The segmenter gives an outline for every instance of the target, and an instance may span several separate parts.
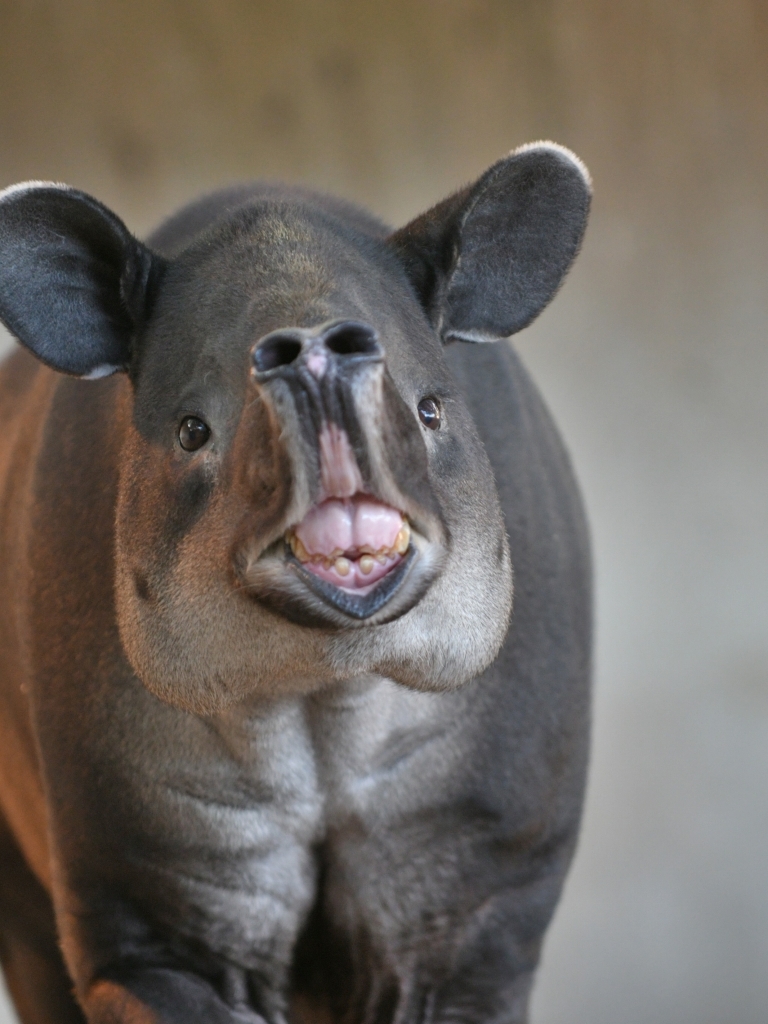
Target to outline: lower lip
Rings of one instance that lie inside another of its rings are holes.
[[[387,572],[376,581],[358,589],[341,586],[335,580],[329,581],[300,562],[286,544],[286,563],[301,578],[311,591],[334,608],[356,619],[369,618],[386,605],[399,589],[407,576],[417,556],[416,549],[411,545],[405,554],[397,556],[397,560]]]
[[[353,559],[340,559],[333,565],[327,568],[324,564],[303,563],[306,570],[324,581],[350,593],[362,595],[368,593],[402,561],[403,555],[395,553],[382,561],[369,555],[366,562],[363,558]],[[344,574],[338,571],[339,562],[348,571]],[[364,572],[364,567],[369,570]]]

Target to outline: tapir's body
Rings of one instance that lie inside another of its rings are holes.
[[[209,414],[222,475],[189,477],[184,450],[139,479],[125,461],[138,436],[157,448],[154,392],[142,391],[160,344],[152,340],[124,373],[93,381],[64,376],[19,350],[0,373],[0,786],[0,954],[23,1024],[63,1021],[280,1022],[284,1017],[355,1022],[524,1021],[535,962],[575,844],[586,768],[590,619],[588,542],[579,498],[561,442],[527,374],[508,345],[449,345],[437,386],[446,446],[467,408],[469,447],[435,455],[425,433],[431,486],[376,466],[375,435],[359,394],[374,394],[385,349],[385,415],[401,401],[415,372],[362,298],[348,309],[344,295],[315,281],[299,301],[280,285],[253,341],[255,376],[172,413],[194,420],[238,392],[237,411]],[[208,260],[209,233],[250,207],[304,210],[312,200],[341,239],[348,227],[358,246],[383,246],[386,235],[371,218],[342,204],[259,188],[206,201],[168,223],[149,245],[168,265],[144,316],[162,326],[178,299],[164,299],[193,265],[172,262],[192,244]],[[295,580],[319,572],[294,541],[319,507],[369,508],[398,509],[419,539],[402,556],[390,549],[392,597],[363,585],[368,563],[354,550],[331,564],[305,603]],[[252,515],[241,495],[259,492],[264,509],[289,477],[283,509],[295,502],[303,472],[310,497],[299,513],[273,512],[276,525],[232,529],[238,543],[233,600],[256,587],[258,627],[282,649],[230,639],[232,616],[219,612],[218,581],[195,588],[209,554],[192,546],[196,529],[210,537],[227,526],[217,487],[239,496],[238,525]],[[353,348],[356,378],[337,392],[359,406],[328,417],[355,452],[336,463],[319,442],[319,482],[298,464],[283,379],[301,397],[315,378],[323,388]],[[495,575],[489,578],[489,641],[462,640],[457,622],[481,636],[482,590],[470,571],[463,592],[438,599],[463,529],[440,488],[445,490],[487,520]],[[277,479],[240,481],[245,416],[256,401],[267,423],[280,420],[269,457]],[[238,362],[205,358],[207,340],[198,347],[189,379],[229,381]],[[401,656],[398,631],[426,607],[433,625],[418,625],[422,654]],[[350,567],[362,584],[326,602],[327,578]],[[272,562],[260,569],[252,538],[263,529],[258,558],[285,558],[290,578],[283,592]],[[514,608],[508,631],[502,591],[509,576],[505,526],[514,574]],[[403,416],[406,449],[413,466],[420,435]],[[198,669],[212,648],[231,672]],[[131,515],[142,529],[139,555],[129,542]],[[27,328],[5,313],[10,326],[28,347]],[[442,607],[452,635],[438,648]],[[205,303],[191,314],[189,333],[207,316]],[[282,532],[292,522],[295,565]],[[57,367],[82,376],[101,376],[97,369]],[[259,676],[260,657],[279,666]],[[344,473],[360,477],[345,492]]]

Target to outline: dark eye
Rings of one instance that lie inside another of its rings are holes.
[[[418,413],[421,421],[428,429],[435,430],[439,428],[441,417],[440,408],[436,400],[432,398],[423,398],[418,405]]]
[[[187,451],[195,451],[202,447],[207,441],[210,435],[210,431],[208,426],[203,421],[196,417],[186,417],[182,422],[179,429],[179,441],[182,447]]]

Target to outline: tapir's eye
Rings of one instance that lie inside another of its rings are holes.
[[[428,428],[432,430],[436,430],[440,427],[441,416],[440,407],[435,399],[427,397],[421,400],[418,405],[418,412],[421,422]]]
[[[210,428],[199,418],[190,416],[185,418],[182,422],[179,429],[179,441],[182,447],[187,451],[195,451],[202,447],[207,441],[210,435]]]

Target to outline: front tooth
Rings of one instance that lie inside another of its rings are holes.
[[[369,575],[374,567],[374,559],[369,555],[364,555],[359,560],[359,565],[361,572],[365,575]]]
[[[340,576],[345,577],[349,574],[351,566],[349,560],[344,557],[337,557],[334,563],[335,570]]]
[[[397,552],[402,555],[407,551],[410,543],[410,528],[407,522],[403,524],[396,538],[394,547]]]

